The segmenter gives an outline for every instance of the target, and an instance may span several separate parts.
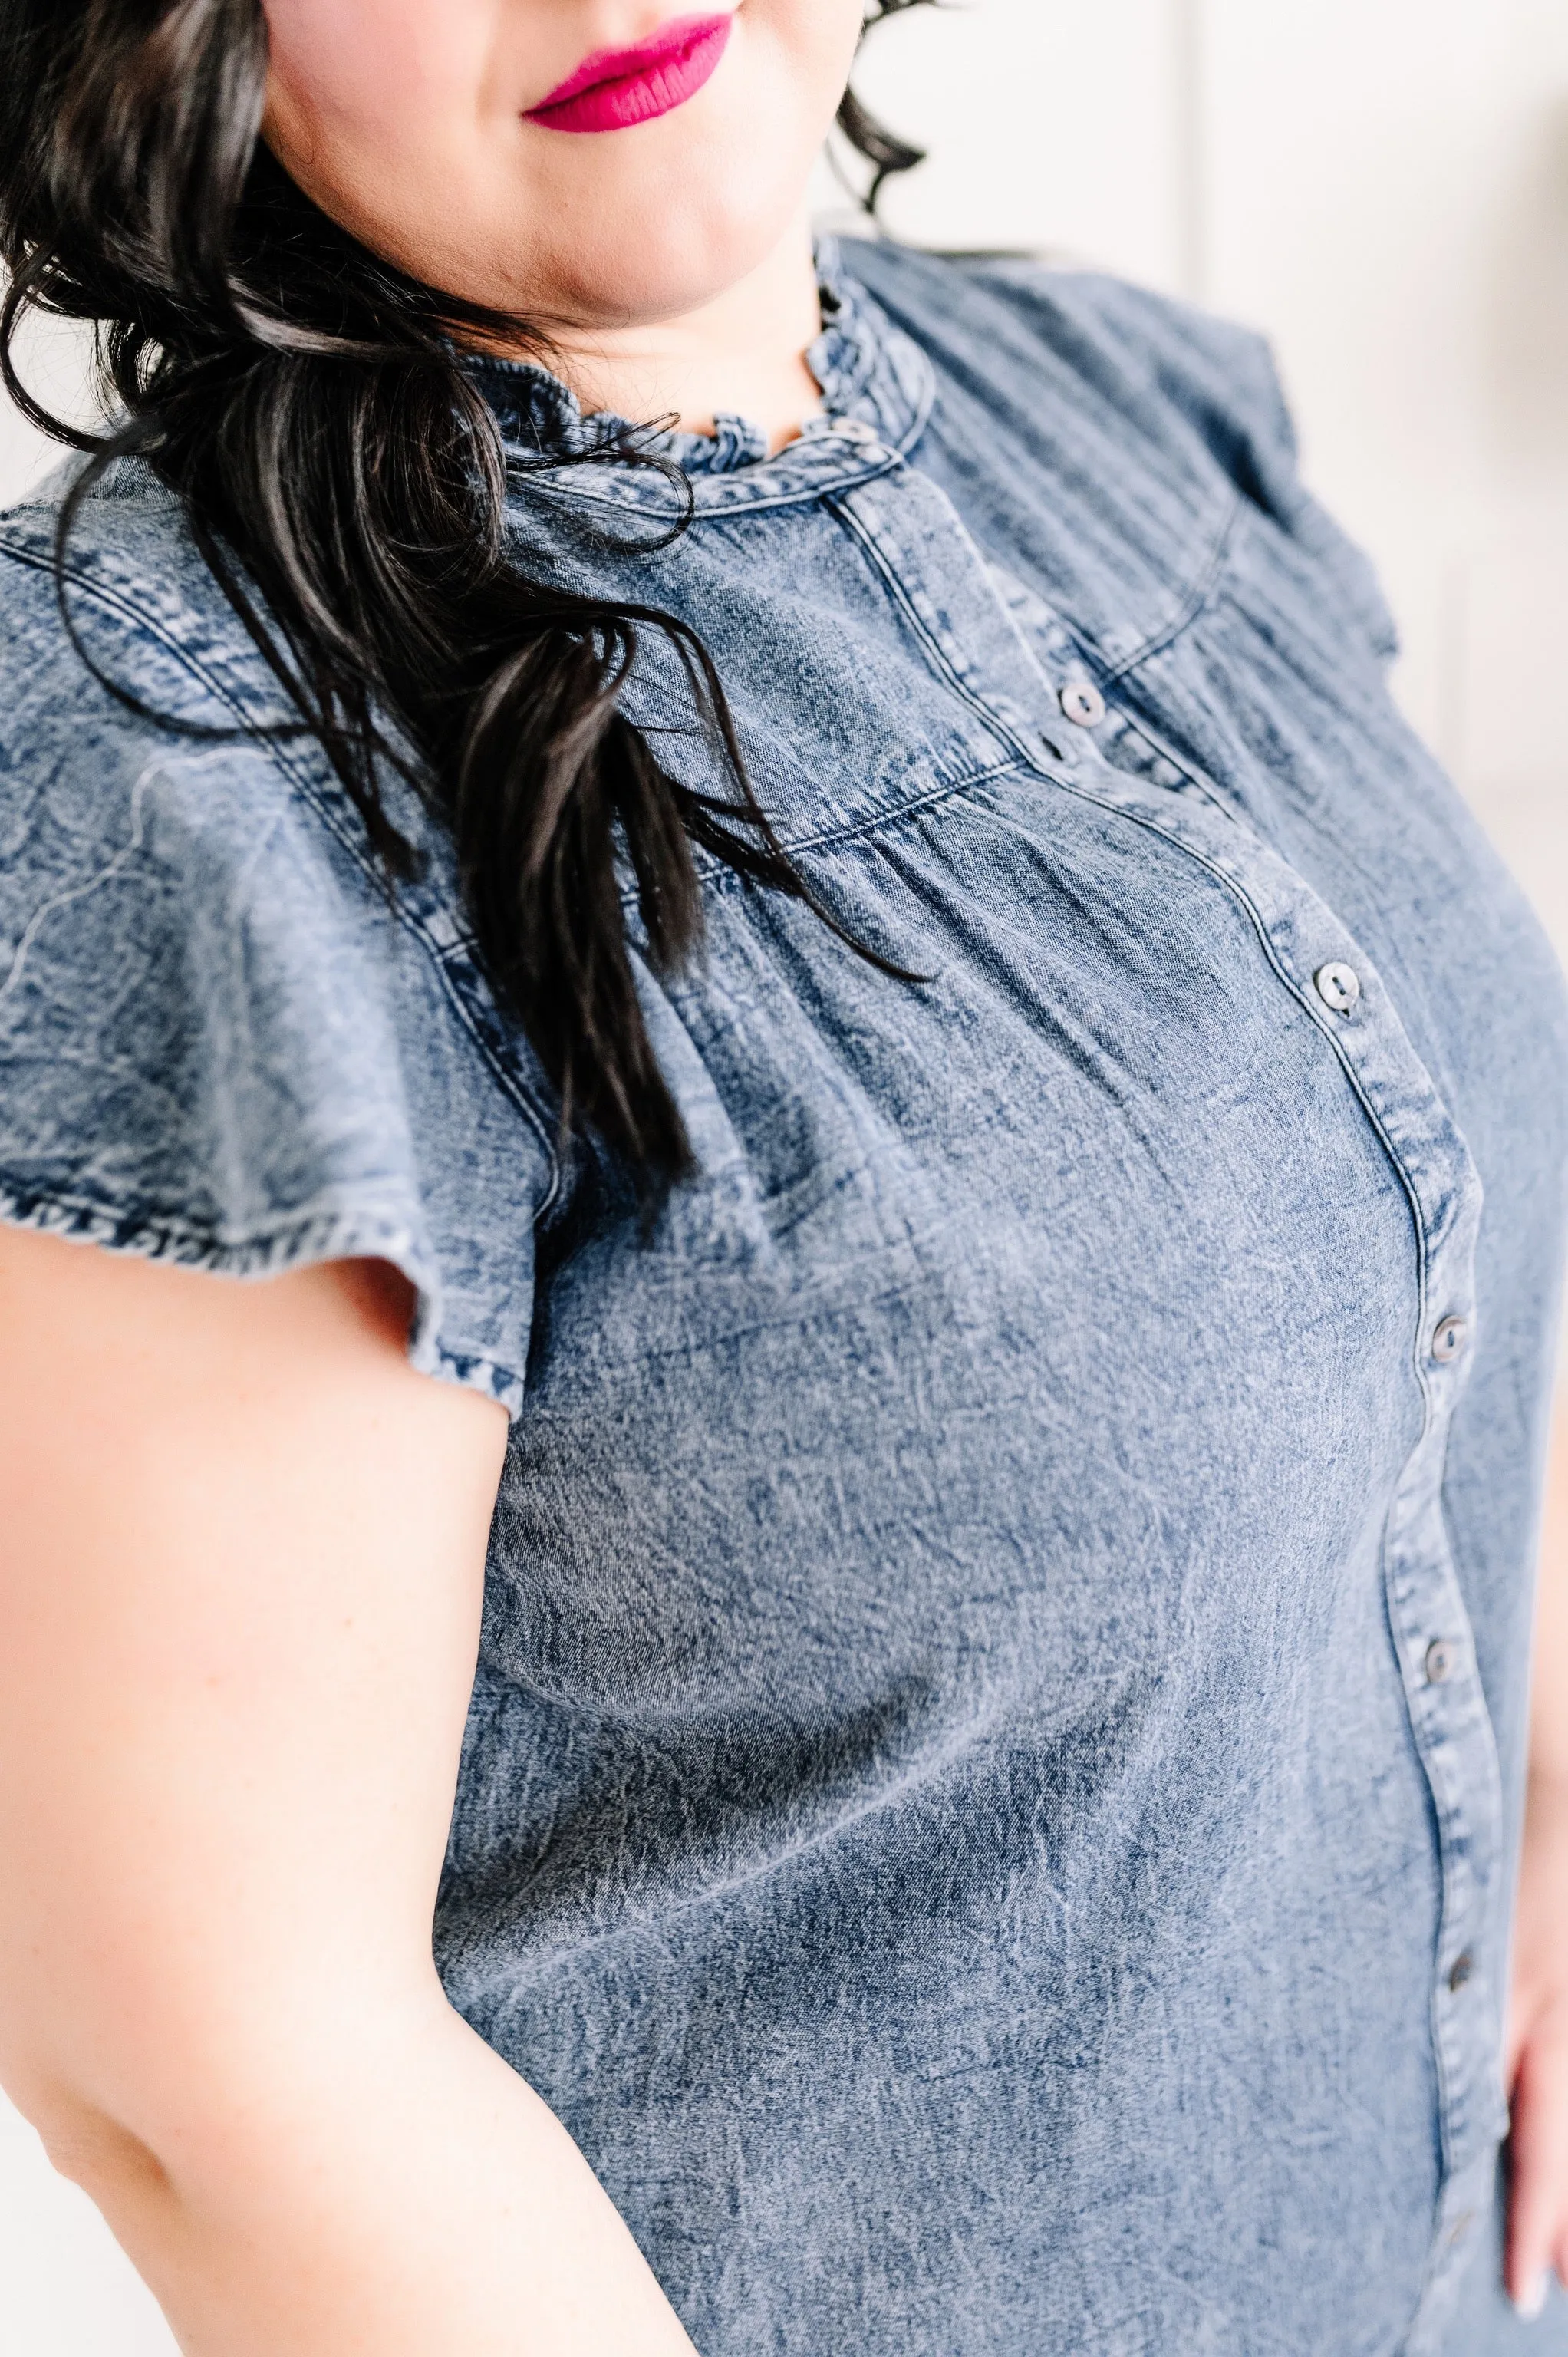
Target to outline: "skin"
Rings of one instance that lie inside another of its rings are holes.
[[[692,2345],[619,2218],[557,2120],[449,2007],[431,1961],[431,1923],[477,1651],[485,1550],[506,1438],[499,1409],[408,1370],[406,1291],[390,1270],[339,1265],[244,1286],[0,1227],[0,2078],[62,2168],[94,2197],[195,2357],[690,2357]],[[429,281],[542,322],[585,404],[702,425],[736,408],[785,441],[821,404],[802,355],[822,327],[804,207],[809,173],[842,94],[860,26],[860,0],[746,0],[720,71],[684,109],[605,137],[564,135],[521,119],[587,54],[639,41],[688,7],[644,0],[276,0],[266,136],[311,194],[371,244]]]
[[[847,80],[862,22],[861,0],[744,0],[718,71],[687,104],[633,131],[596,136],[566,135],[523,120],[589,54],[634,43],[701,5],[701,0],[267,0],[274,66],[265,136],[290,172],[324,210],[424,281],[541,324],[553,339],[555,367],[588,406],[642,419],[673,414],[693,430],[707,430],[721,408],[756,418],[780,443],[821,407],[802,355],[821,328],[805,199],[809,173]]]
[[[607,2199],[556,2119],[448,2007],[431,1960],[431,1923],[477,1648],[485,1552],[506,1435],[495,1405],[410,1372],[406,1286],[380,1265],[339,1264],[245,1286],[0,1226],[0,2077],[63,2169],[95,2198],[194,2357],[691,2357],[691,2344]],[[629,133],[575,137],[521,120],[588,52],[638,41],[677,11],[650,0],[269,0],[274,64],[266,136],[311,195],[371,244],[430,282],[548,325],[559,367],[588,405],[703,426],[735,408],[786,440],[819,404],[802,356],[820,326],[802,203],[811,161],[841,93],[860,20],[859,0],[745,0],[721,70],[687,108]],[[1543,1586],[1533,1763],[1509,2052],[1517,2159],[1509,2281],[1522,2298],[1568,2246],[1568,1452],[1565,1444]]]
[[[1568,1413],[1560,1414],[1548,1490],[1537,1622],[1530,1771],[1505,2061],[1505,2083],[1510,2093],[1512,2179],[1507,2266],[1509,2289],[1526,2314],[1538,2313],[1552,2273],[1568,2287]]]
[[[485,1545],[506,1437],[500,1409],[409,1371],[403,1281],[378,1265],[337,1265],[250,1286],[0,1228],[0,2076],[63,2170],[93,2195],[192,2357],[691,2357],[689,2341],[612,2207],[558,2122],[447,2005],[431,1961],[431,1922],[477,1647]]]

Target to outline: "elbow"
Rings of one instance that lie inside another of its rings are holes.
[[[118,2232],[124,2222],[180,2206],[176,2180],[192,2161],[199,2179],[219,2135],[218,2113],[227,2091],[217,2072],[200,2071],[194,2060],[203,2044],[197,2021],[188,2021],[183,2037],[173,2021],[145,2018],[121,1986],[117,2004],[107,1991],[81,1987],[80,1975],[70,2003],[27,2003],[28,1992],[9,1989],[0,2006],[0,2086],[37,2133],[54,2170],[87,2193]]]
[[[134,2202],[138,2208],[174,2199],[167,2174],[152,2148],[131,2130],[87,2103],[59,2097],[31,2119],[53,2169],[82,2190],[111,2218]]]
[[[450,2037],[456,2021],[432,1972],[429,1989],[377,2001],[375,1992],[295,1981],[240,2005],[231,1981],[216,1987],[188,1978],[139,2007],[118,1977],[114,1992],[74,1990],[75,2006],[48,2008],[48,2024],[30,2039],[16,2012],[0,2004],[0,2083],[38,2134],[54,2169],[85,2190],[115,2227],[199,2209],[205,2214],[244,2212],[261,2189],[297,2168],[304,2150],[343,2141],[343,2126],[375,2109],[389,2083]]]
[[[156,2199],[168,2191],[167,2175],[150,2145],[73,2085],[70,2077],[18,2047],[12,2020],[0,2080],[20,2115],[37,2131],[53,2169],[88,2193],[102,2209],[111,2210],[125,2198]]]
[[[167,2196],[170,2185],[153,2124],[158,2108],[143,2101],[150,2082],[166,2094],[177,2076],[172,2051],[150,2035],[127,1996],[124,1974],[110,1987],[96,1975],[51,1969],[48,1945],[40,1941],[27,1956],[28,1970],[5,1972],[0,1989],[0,2088],[38,2136],[53,2169],[85,2191],[113,2220],[130,2201],[144,2205]]]

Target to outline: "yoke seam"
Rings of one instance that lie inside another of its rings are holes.
[[[790,856],[802,856],[840,848],[891,830],[907,817],[918,815],[973,790],[1020,771],[1044,775],[1051,773],[1033,771],[1028,763],[1011,758],[931,788],[903,802],[880,807],[863,820],[800,838],[779,838]],[[746,884],[749,879],[725,861],[705,860],[698,868],[699,880],[705,888],[726,888]],[[639,888],[635,883],[626,886],[620,896],[622,906],[630,909],[638,905]]]
[[[950,687],[991,730],[1012,748],[1025,767],[1048,777],[1057,774],[1040,763],[1032,745],[969,683],[912,602],[898,574],[875,535],[844,499],[828,494],[822,503],[861,547]]]
[[[1198,578],[1170,619],[1125,657],[1112,662],[1090,632],[1075,632],[1092,650],[1107,683],[1113,683],[1169,646],[1193,624],[1207,607],[1227,568],[1243,503],[1240,493],[1234,493],[1219,527],[1209,558]]]
[[[1244,910],[1277,977],[1330,1046],[1399,1178],[1411,1212],[1417,1250],[1418,1314],[1410,1362],[1423,1399],[1423,1441],[1432,1427],[1433,1411],[1430,1389],[1420,1358],[1420,1336],[1424,1330],[1428,1302],[1429,1240],[1419,1195],[1402,1154],[1389,1134],[1339,1037],[1319,1017],[1307,992],[1283,963],[1260,909],[1243,886],[1200,850],[1172,834],[1144,813],[1103,799],[1075,780],[1066,777],[1052,780],[1079,799],[1129,821],[1192,860],[1212,877]]]

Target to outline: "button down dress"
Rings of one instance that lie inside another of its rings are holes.
[[[1514,2346],[1496,2268],[1499,2027],[1521,1783],[1531,1571],[1563,1222],[1568,1014],[1552,960],[1518,893],[1387,695],[1388,619],[1365,565],[1301,489],[1268,358],[1255,339],[1101,279],[866,247],[824,253],[823,420],[771,458],[741,419],[664,446],[689,470],[694,513],[674,540],[670,480],[605,457],[563,388],[530,367],[479,370],[517,461],[517,551],[560,579],[679,612],[714,650],[760,794],[822,900],[918,981],[889,981],[795,902],[708,871],[706,958],[672,985],[641,974],[649,1025],[702,1164],[645,1230],[624,1180],[592,1149],[561,1154],[549,1087],[484,990],[437,827],[388,783],[427,869],[388,907],[351,810],[309,743],[248,740],[277,697],[156,484],[126,465],[85,510],[67,586],[88,651],[154,711],[242,732],[198,743],[115,705],[66,643],[48,576],[54,491],[0,525],[0,1190],[14,1221],[240,1276],[346,1253],[384,1254],[418,1287],[415,1363],[504,1401],[513,1417],[436,1943],[451,1999],[566,2120],[706,2356],[1487,2357]],[[675,665],[648,639],[628,696],[675,770],[719,789]],[[1521,2346],[1568,2350],[1562,2306]]]

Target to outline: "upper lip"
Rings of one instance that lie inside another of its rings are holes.
[[[644,41],[624,48],[601,50],[589,55],[562,83],[528,112],[541,113],[565,103],[596,86],[628,80],[664,65],[729,20],[726,13],[690,16],[671,21]]]

